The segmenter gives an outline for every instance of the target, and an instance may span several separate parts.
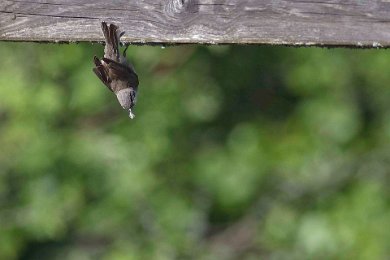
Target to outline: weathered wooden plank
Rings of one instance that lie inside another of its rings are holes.
[[[100,28],[100,21],[114,22],[127,32],[123,38],[124,42],[139,43],[161,43],[166,44],[189,43],[238,43],[304,45],[341,45],[375,47],[390,47],[390,0],[379,1],[374,0],[246,0],[110,0],[0,0],[0,41],[48,41],[52,42],[95,41],[104,41]]]

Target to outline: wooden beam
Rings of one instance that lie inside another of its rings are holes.
[[[104,40],[100,28],[100,21],[114,22],[127,32],[122,39],[127,43],[168,44],[193,43],[218,44],[265,44],[375,47],[390,47],[390,0],[248,0],[87,0],[0,0],[0,41],[76,42],[81,41],[100,42]]]

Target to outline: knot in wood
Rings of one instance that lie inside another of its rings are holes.
[[[171,16],[172,16],[183,13],[192,12],[194,11],[193,8],[196,4],[197,0],[169,0],[166,6],[166,13]]]
[[[173,14],[174,13],[179,13],[183,12],[183,9],[184,11],[187,4],[188,4],[188,0],[172,0],[170,2],[170,6]]]

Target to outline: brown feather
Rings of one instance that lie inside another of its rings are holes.
[[[138,77],[134,70],[130,67],[117,62],[110,59],[104,58],[103,57],[103,61],[108,65],[109,71],[109,75],[116,78],[129,81],[132,87],[137,87],[139,83],[138,81]]]
[[[118,27],[113,24],[110,24],[109,31],[109,40],[111,43],[114,51],[115,57],[116,55],[116,60],[119,61],[119,51],[118,38],[117,31]]]
[[[101,24],[101,26],[105,39],[109,39],[109,30],[106,22],[103,21]]]
[[[94,55],[94,62],[96,66],[102,66],[101,62],[96,55],[95,57]]]
[[[111,81],[108,76],[108,70],[95,55],[94,58],[94,62],[96,66],[93,70],[94,72],[98,77],[108,88],[108,89],[112,91],[111,87],[110,86],[110,81]]]

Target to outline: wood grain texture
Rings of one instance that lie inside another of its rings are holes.
[[[128,43],[169,44],[192,43],[220,44],[224,43],[304,45],[373,47],[390,47],[390,0],[383,1],[367,0],[204,0],[40,0],[0,0],[0,41],[40,41],[47,42],[104,41],[99,24],[102,20],[119,25],[126,33],[122,40]]]

